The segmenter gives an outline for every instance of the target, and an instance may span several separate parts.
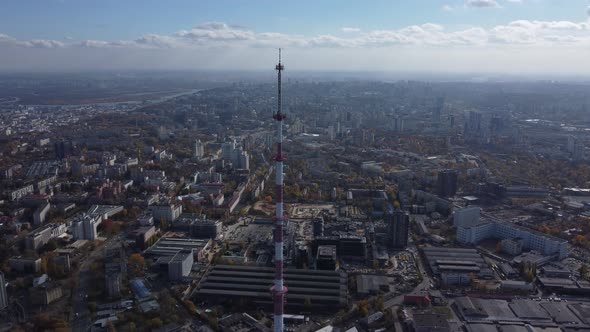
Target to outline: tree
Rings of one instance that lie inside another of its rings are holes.
[[[192,314],[196,314],[197,313],[197,309],[195,305],[192,301],[188,300],[186,300],[183,302],[188,311]]]
[[[46,255],[44,255],[41,259],[41,272],[43,273],[47,273],[48,267],[48,259]]]
[[[159,328],[163,326],[163,323],[161,319],[157,317],[152,319],[151,318],[150,325],[153,328]]]
[[[385,309],[384,304],[383,296],[381,295],[379,295],[376,300],[375,302],[375,306],[379,311],[383,311]]]
[[[579,270],[580,276],[583,279],[588,279],[588,275],[589,269],[587,265],[586,264],[582,264]]]
[[[501,242],[498,242],[496,245],[495,251],[497,252],[495,253],[501,253],[502,251],[502,246]]]
[[[117,332],[117,330],[114,325],[112,321],[108,321],[107,324],[107,331],[110,332]]]
[[[369,305],[367,300],[361,300],[363,301],[359,301],[357,309],[360,316],[365,317],[368,315],[369,311]]]
[[[143,256],[142,256],[138,253],[134,253],[129,257],[128,264],[133,274],[137,275],[141,275],[145,266],[145,260]]]

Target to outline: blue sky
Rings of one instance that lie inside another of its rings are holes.
[[[590,71],[582,61],[590,45],[589,0],[317,0],[313,1],[227,0],[0,0],[0,61],[0,69],[61,69],[145,67],[176,68],[215,68],[221,65],[218,60],[238,60],[237,55],[253,57],[242,62],[243,66],[261,68],[270,50],[280,46],[307,60],[296,62],[295,67],[303,69],[325,68],[329,64],[335,69],[372,69],[376,60],[387,60],[388,70],[424,68],[435,71],[430,63],[447,57],[449,70],[472,71],[485,65],[492,71],[533,71],[537,66],[556,71],[566,70],[564,63],[556,63],[556,57],[569,57],[568,71]],[[389,60],[393,53],[414,58],[412,63],[406,64]],[[494,54],[492,64],[480,59]],[[335,56],[341,60],[326,63]],[[556,45],[564,52],[556,53]],[[545,58],[538,53],[547,53]]]
[[[590,3],[586,0],[524,0],[520,2],[500,2],[503,8],[463,8],[465,1],[439,0],[315,0],[281,1],[259,0],[105,0],[98,1],[85,0],[2,0],[0,15],[0,31],[17,38],[28,39],[59,39],[67,36],[79,39],[102,39],[111,40],[136,38],[146,33],[170,34],[182,29],[186,29],[200,22],[224,22],[249,28],[258,31],[274,31],[287,33],[316,34],[332,32],[344,26],[352,26],[364,29],[393,29],[430,22],[452,26],[471,25],[490,26],[523,19],[549,21],[581,21],[587,19],[586,8]],[[444,5],[456,7],[455,11],[444,11]]]

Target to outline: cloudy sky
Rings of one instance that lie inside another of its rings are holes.
[[[282,46],[288,68],[303,70],[365,70],[504,73],[519,74],[534,73],[590,75],[590,0],[300,0],[294,1],[240,0],[0,0],[0,71],[22,70],[43,71],[113,69],[266,69],[275,62],[277,48]]]

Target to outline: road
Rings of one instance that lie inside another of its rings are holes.
[[[106,249],[112,249],[119,245],[123,235],[120,234],[107,240],[104,244],[99,246],[86,257],[80,261],[80,265],[77,285],[73,293],[73,303],[72,307],[74,312],[71,318],[71,323],[70,325],[73,332],[85,332],[89,330],[92,324],[91,314],[88,308],[88,302],[85,296],[89,293],[90,285],[92,274],[91,268],[92,264],[95,260],[103,255]]]
[[[423,278],[422,282],[413,289],[412,293],[416,293],[424,289],[430,289],[430,285],[432,281],[428,275],[425,268],[424,269],[423,263],[418,254],[417,250],[411,250],[412,254],[417,267],[421,274],[422,274]],[[392,307],[401,305],[403,302],[405,294],[402,294],[384,302],[384,306],[387,310]]]

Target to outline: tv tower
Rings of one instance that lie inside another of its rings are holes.
[[[287,117],[282,113],[281,86],[281,74],[285,67],[281,63],[281,49],[279,49],[279,62],[275,68],[278,73],[278,99],[277,112],[273,113],[273,117],[277,122],[277,152],[275,160],[276,182],[276,210],[274,236],[275,244],[275,276],[274,285],[271,290],[272,292],[274,307],[274,332],[283,332],[283,319],[285,296],[287,289],[284,285],[283,278],[283,223],[284,219],[283,202],[283,166],[284,156],[282,150],[283,135],[282,134],[282,120]]]

